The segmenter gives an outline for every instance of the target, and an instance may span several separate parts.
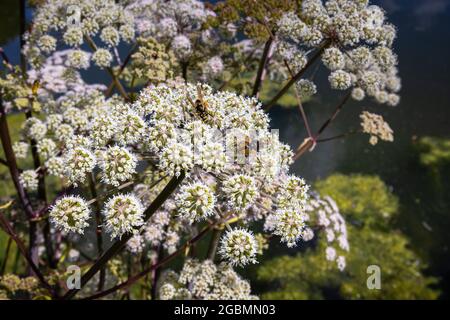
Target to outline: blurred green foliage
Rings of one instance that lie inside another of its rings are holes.
[[[423,137],[419,139],[419,140],[417,145],[420,153],[420,161],[422,165],[427,166],[434,167],[439,166],[450,163],[450,139],[441,138],[433,137]]]
[[[399,203],[397,197],[393,195],[389,188],[378,176],[358,175],[347,176],[340,174],[335,174],[324,180],[318,181],[315,185],[317,189],[321,194],[331,196],[337,203],[341,212],[345,215],[346,219],[361,224],[383,228],[388,227],[393,218],[398,212]]]
[[[337,174],[315,184],[320,194],[331,196],[337,203],[342,214],[346,217],[350,247],[350,251],[347,256],[347,266],[344,272],[340,272],[334,265],[326,261],[324,251],[327,241],[318,241],[315,248],[310,248],[296,256],[281,256],[263,264],[258,270],[258,281],[270,282],[270,287],[261,297],[267,299],[436,299],[440,293],[430,287],[438,280],[422,274],[426,266],[410,248],[408,239],[392,227],[392,219],[398,212],[398,200],[377,176],[352,175],[348,176]],[[367,267],[371,265],[378,265],[381,269],[381,290],[367,288]]]

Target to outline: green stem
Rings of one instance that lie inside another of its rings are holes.
[[[9,237],[5,251],[4,258],[4,262],[3,260],[2,266],[0,270],[0,276],[3,276],[5,272],[9,255],[12,242],[12,238],[10,237]]]

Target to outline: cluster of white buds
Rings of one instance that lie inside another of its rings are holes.
[[[160,300],[178,300],[180,299],[187,300],[254,300],[258,298],[251,294],[250,284],[244,280],[228,265],[223,263],[216,266],[211,260],[206,260],[202,262],[194,259],[190,259],[185,262],[183,267],[179,274],[169,270],[162,277],[162,283],[158,291]]]
[[[359,89],[353,92],[352,97],[359,101],[367,95],[374,98],[378,103],[385,103],[392,106],[399,104],[398,93],[401,87],[400,79],[397,74],[397,58],[391,49],[397,32],[394,26],[386,21],[384,11],[378,6],[369,4],[369,1],[338,0],[304,0],[297,12],[288,12],[283,15],[278,22],[278,51],[281,58],[296,72],[300,71],[306,63],[311,47],[324,51],[321,55],[323,64],[331,71],[329,81],[333,89],[346,90],[352,87]],[[303,61],[298,68],[298,61]]]
[[[44,138],[47,133],[47,125],[37,118],[33,117],[31,117],[25,121],[22,127],[22,131],[25,136],[30,139],[34,139],[34,140],[38,141],[43,138]]]
[[[216,202],[215,197],[212,191],[208,186],[201,183],[195,183],[191,184],[188,184],[181,187],[179,193],[177,194],[176,201],[180,208],[179,213],[182,217],[190,221],[199,221],[203,220],[209,216],[213,214],[213,210]]]
[[[55,204],[51,209],[50,214],[50,218],[52,222],[56,225],[56,227],[66,232],[72,232],[80,234],[84,234],[84,229],[90,225],[87,221],[90,217],[90,210],[88,205],[85,200],[79,197],[75,196],[68,196],[61,199],[57,200]]]
[[[56,176],[61,178],[64,177],[65,170],[65,162],[63,158],[54,156],[54,157],[49,158],[45,163],[45,167],[50,175]]]
[[[144,223],[143,217],[144,209],[139,199],[132,195],[117,195],[107,201],[104,207],[103,212],[105,219],[105,229],[111,234],[111,238],[121,237],[124,233],[134,233],[138,231],[138,227],[142,226]]]
[[[30,146],[29,144],[25,142],[19,141],[20,142],[15,142],[12,147],[16,158],[23,159],[25,159],[27,156],[28,151]]]
[[[273,233],[281,237],[281,242],[286,242],[288,247],[292,247],[296,245],[297,241],[302,237],[305,226],[305,216],[301,210],[294,208],[288,208],[286,209],[280,209],[275,212],[274,217],[274,228]]]
[[[257,263],[255,258],[258,251],[258,246],[254,236],[251,232],[244,229],[234,229],[226,232],[226,233],[222,238],[220,243],[219,254],[230,264],[234,266],[244,266],[250,263]]]
[[[37,142],[37,151],[39,155],[45,159],[47,159],[56,153],[56,147],[57,149],[56,143],[51,139],[45,138]]]
[[[99,163],[102,170],[102,180],[107,184],[115,186],[119,186],[121,182],[125,182],[126,180],[130,179],[135,172],[137,162],[135,156],[131,153],[125,148],[117,146],[113,146],[108,148],[103,154],[101,159]]]
[[[24,188],[30,191],[34,191],[37,190],[38,186],[38,175],[35,170],[25,170],[19,175],[20,182]]]
[[[306,79],[301,79],[296,83],[296,87],[301,98],[304,99],[309,98],[315,94],[317,93],[317,88],[315,84],[311,81]]]
[[[255,179],[250,176],[241,174],[237,174],[229,178],[223,182],[222,190],[227,198],[229,206],[234,209],[239,210],[247,209],[250,205],[254,203],[259,195]]]
[[[85,181],[87,175],[94,169],[96,162],[95,157],[90,150],[82,147],[77,147],[73,149],[70,149],[65,156],[65,161],[67,165],[66,170],[68,175],[68,179],[75,185],[76,185]]]

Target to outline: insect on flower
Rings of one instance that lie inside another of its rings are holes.
[[[208,102],[204,99],[203,92],[201,86],[202,85],[197,85],[197,98],[194,102],[187,94],[187,98],[189,102],[195,110],[197,114],[200,118],[202,121],[207,122],[208,119],[211,115]]]

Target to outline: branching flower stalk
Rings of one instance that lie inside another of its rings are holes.
[[[329,245],[323,256],[342,271],[349,248],[345,221],[332,199],[317,199],[304,179],[289,172],[292,162],[319,143],[335,138],[319,139],[349,99],[360,101],[367,96],[391,106],[398,104],[401,84],[396,71],[397,58],[391,49],[396,29],[385,21],[384,12],[366,1],[334,0],[304,0],[297,6],[287,2],[252,2],[252,6],[231,2],[208,5],[199,0],[153,1],[151,5],[140,1],[75,1],[81,13],[79,21],[72,22],[64,12],[74,0],[57,0],[38,5],[29,32],[23,27],[21,72],[10,64],[4,52],[0,52],[7,68],[0,78],[1,111],[0,132],[5,158],[1,163],[8,167],[19,201],[28,219],[29,252],[21,252],[51,297],[58,298],[46,278],[51,276],[63,289],[66,279],[65,268],[73,264],[89,267],[81,278],[81,289],[68,288],[60,299],[115,297],[165,299],[255,299],[248,283],[233,270],[256,262],[268,245],[267,239],[277,238],[289,247],[305,244],[322,231]],[[282,141],[271,127],[267,112],[293,87],[308,136],[296,151]],[[329,70],[329,86],[346,94],[333,113],[314,135],[302,104],[319,90],[312,79],[322,66]],[[365,111],[361,116],[363,131],[370,135],[370,143],[393,140],[392,130],[383,118]],[[6,115],[12,111],[27,114],[18,137],[11,141]],[[266,77],[281,84],[280,90],[263,105],[257,98]],[[112,80],[105,84],[87,82],[83,71],[98,72],[108,72]],[[45,189],[45,177],[56,179],[63,190]],[[169,262],[179,255],[183,263],[181,271],[169,270]],[[38,263],[43,246],[47,247],[47,262]],[[35,167],[27,168],[25,160],[31,151]],[[102,235],[111,236],[112,247],[104,247]],[[97,252],[92,254],[84,244],[96,243]],[[142,284],[139,293],[128,289],[134,284]],[[200,242],[209,240],[208,249],[202,252]],[[316,68],[308,79],[304,77],[313,64]],[[10,229],[11,241],[21,242]],[[42,225],[44,241],[36,234]],[[41,201],[35,210],[30,204],[36,200]],[[2,219],[11,214],[6,209]]]

